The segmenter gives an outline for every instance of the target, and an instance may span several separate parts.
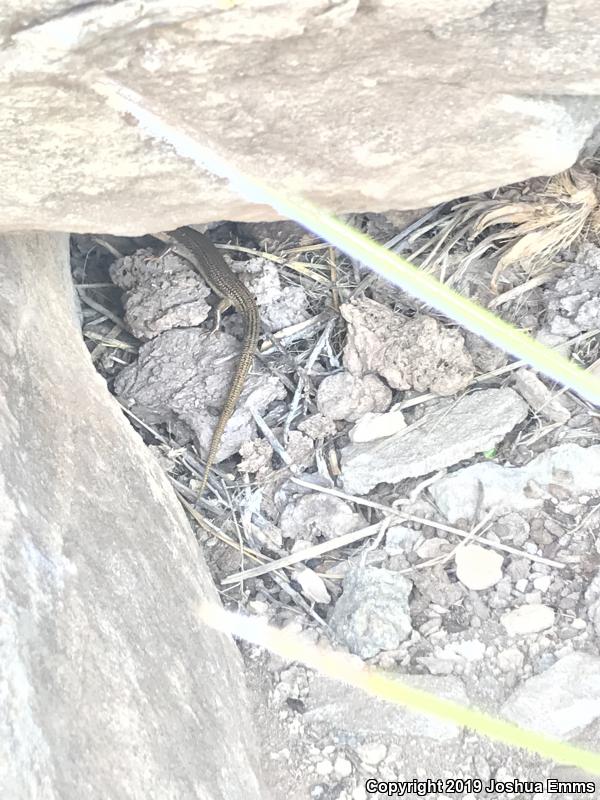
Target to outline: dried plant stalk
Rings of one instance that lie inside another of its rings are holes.
[[[483,199],[479,196],[458,204],[445,216],[437,221],[440,229],[430,242],[422,246],[416,253],[430,252],[424,260],[424,265],[438,265],[457,242],[457,236],[448,237],[449,232],[460,232],[464,238],[471,241],[487,231],[488,235],[474,247],[467,257],[469,262],[481,257],[493,247],[497,247],[496,254],[498,259],[492,278],[492,287],[496,292],[499,277],[508,266],[520,262],[530,273],[547,267],[558,252],[568,247],[589,227],[597,230],[600,226],[600,210],[597,193],[597,177],[592,173],[576,166],[551,178],[541,191],[516,196],[515,187],[508,188],[492,199]]]

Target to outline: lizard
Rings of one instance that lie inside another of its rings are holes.
[[[212,436],[199,492],[200,497],[206,488],[210,470],[216,457],[224,430],[236,407],[248,374],[252,365],[254,354],[258,344],[259,324],[259,316],[256,301],[245,285],[230,268],[221,254],[208,237],[192,228],[185,226],[167,232],[167,236],[176,243],[173,249],[177,253],[177,245],[181,245],[187,252],[181,253],[204,279],[212,291],[220,298],[216,311],[215,330],[219,327],[222,312],[233,306],[244,318],[245,328],[241,354],[223,407]]]

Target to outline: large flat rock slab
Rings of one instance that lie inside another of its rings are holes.
[[[194,168],[162,142],[141,138],[135,124],[109,107],[91,86],[102,73],[127,84],[143,96],[153,111],[196,134],[202,145],[216,146],[224,158],[280,189],[301,193],[337,212],[417,208],[534,176],[553,174],[572,165],[600,118],[600,5],[594,0],[504,0],[467,0],[394,3],[389,0],[307,0],[292,4],[283,0],[216,3],[212,0],[94,3],[71,0],[32,0],[24,4],[0,0],[0,36],[4,44],[0,61],[1,225],[4,230],[35,229],[133,233],[171,229],[181,224],[219,219],[272,220],[275,212],[235,196],[223,182]]]
[[[231,640],[199,624],[197,610],[201,600],[219,601],[192,533],[165,477],[125,419],[93,367],[78,330],[68,271],[68,238],[62,235],[24,234],[0,237],[0,663],[0,797],[13,799],[84,800],[175,798],[179,800],[256,800],[268,797],[258,778],[255,736],[249,714],[239,655]]]

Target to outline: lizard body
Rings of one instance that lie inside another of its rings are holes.
[[[258,343],[259,325],[259,315],[255,299],[242,282],[227,264],[219,251],[207,237],[194,229],[186,226],[167,232],[177,245],[182,245],[192,256],[191,264],[199,272],[213,292],[220,298],[216,313],[216,328],[218,327],[221,313],[232,306],[243,316],[245,329],[241,354],[223,407],[213,434],[206,460],[206,464],[199,494],[204,492],[210,470],[214,462],[226,424],[234,412],[253,361],[254,354]]]

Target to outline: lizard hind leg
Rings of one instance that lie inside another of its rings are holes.
[[[221,320],[222,314],[232,306],[232,304],[227,298],[222,298],[217,305],[214,310],[215,314],[215,322],[213,327],[211,330],[209,335],[212,335],[217,332],[220,328],[221,324]]]

